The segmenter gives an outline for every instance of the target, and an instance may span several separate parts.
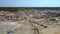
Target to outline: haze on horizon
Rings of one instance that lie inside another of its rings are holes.
[[[0,0],[0,7],[60,7],[60,0]]]

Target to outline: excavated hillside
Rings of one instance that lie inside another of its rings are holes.
[[[40,10],[25,10],[25,11],[18,11],[18,12],[9,12],[9,11],[6,11],[6,12],[5,11],[2,11],[0,12],[0,21],[2,22],[2,21],[7,22],[8,21],[8,22],[15,22],[19,24],[21,24],[21,27],[16,29],[16,30],[14,30],[13,34],[48,34],[50,31],[52,31],[52,30],[55,31],[55,30],[52,29],[56,29],[59,26],[60,27],[60,20],[58,19],[60,16],[57,16],[58,14],[56,12],[48,12],[48,10],[43,10],[43,11],[40,11]],[[60,29],[59,27],[57,30]],[[45,33],[47,31],[47,33]],[[53,11],[51,10],[51,11]],[[53,34],[53,33],[51,32]],[[50,11],[50,10],[49,10]],[[49,29],[49,30],[48,29]],[[51,30],[50,30],[51,29]],[[47,30],[48,30],[48,31]],[[58,31],[57,32],[58,32]]]

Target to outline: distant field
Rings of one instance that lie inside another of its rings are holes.
[[[15,11],[21,10],[21,11],[33,9],[42,10],[60,10],[60,7],[0,7],[0,11],[3,10],[13,12],[17,12]]]

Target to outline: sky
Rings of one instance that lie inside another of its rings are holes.
[[[60,0],[0,0],[0,7],[60,7]]]

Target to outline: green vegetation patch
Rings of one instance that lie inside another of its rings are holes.
[[[54,22],[52,23],[57,23],[59,21],[55,19],[50,19],[50,21]]]

